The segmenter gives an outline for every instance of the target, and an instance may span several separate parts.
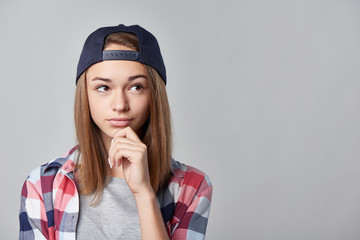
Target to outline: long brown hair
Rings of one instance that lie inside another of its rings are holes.
[[[76,161],[77,174],[80,187],[80,193],[86,195],[94,193],[95,205],[98,200],[104,187],[108,184],[110,168],[107,161],[108,155],[100,134],[100,130],[91,118],[87,93],[86,72],[80,76],[77,84],[75,96],[74,113],[76,133],[81,159]],[[171,172],[172,136],[170,110],[164,81],[155,69],[146,65],[146,67],[149,77],[149,85],[151,93],[150,102],[150,114],[149,118],[143,127],[143,134],[139,136],[147,147],[148,161],[151,185],[155,192],[165,185]],[[104,48],[113,43],[125,46],[135,50],[139,51],[138,42],[135,35],[128,33],[112,33],[106,37]]]

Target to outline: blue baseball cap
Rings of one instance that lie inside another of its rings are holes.
[[[159,74],[165,83],[166,85],[166,70],[157,39],[149,32],[145,29],[137,25],[126,26],[122,24],[117,26],[101,27],[89,35],[84,44],[77,67],[76,81],[76,85],[79,78],[84,71],[94,64],[106,60],[125,60],[136,61],[153,67]],[[123,32],[136,34],[138,41],[140,51],[118,50],[103,50],[105,39],[110,33]]]

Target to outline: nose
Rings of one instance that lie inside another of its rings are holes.
[[[112,107],[113,111],[121,112],[124,111],[128,111],[129,109],[128,98],[127,100],[126,94],[125,94],[122,92],[118,92],[113,95],[112,103]]]

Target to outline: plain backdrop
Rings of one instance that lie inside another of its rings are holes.
[[[316,1],[258,1],[254,0],[222,1],[110,1],[0,0],[0,155],[1,163],[0,186],[1,192],[0,239],[18,239],[18,216],[21,187],[29,172],[37,166],[65,153],[75,144],[73,120],[73,104],[76,66],[82,46],[89,33],[102,26],[124,24],[139,24],[154,34],[159,41],[167,69],[168,79],[167,89],[171,106],[174,132],[174,156],[177,160],[201,169],[209,175],[214,187],[213,199],[206,239],[285,240],[360,240],[360,50],[360,2],[343,0]]]

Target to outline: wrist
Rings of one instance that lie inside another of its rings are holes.
[[[136,202],[143,201],[152,201],[156,199],[156,195],[151,186],[150,186],[139,192],[135,194],[134,193],[134,197],[136,201]]]

